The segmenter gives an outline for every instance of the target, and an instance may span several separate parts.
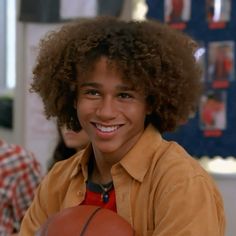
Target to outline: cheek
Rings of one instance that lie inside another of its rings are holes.
[[[81,120],[80,120],[83,114],[83,103],[82,103],[78,101],[77,100],[76,107],[78,119],[79,119],[81,123]]]
[[[140,116],[145,116],[147,113],[147,108],[143,103],[139,102],[140,103],[136,103],[127,107],[129,107],[128,110],[126,106],[124,109],[125,109],[127,113],[134,114],[136,114]]]
[[[76,104],[76,108],[78,111],[83,110],[84,110],[84,109],[86,106],[86,102],[82,99],[78,99]]]
[[[93,108],[89,102],[88,101],[80,100],[79,100],[76,105],[78,119],[79,119],[82,124],[86,119],[87,119],[89,115],[93,113]]]
[[[145,118],[146,118],[147,112],[146,108],[141,104],[140,105],[131,107],[124,109],[126,110],[125,113],[128,117],[134,121],[138,122],[136,123],[140,122],[140,123],[144,122]]]

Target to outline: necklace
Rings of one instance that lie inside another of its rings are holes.
[[[112,188],[113,187],[113,183],[112,181],[109,183],[104,185],[102,184],[98,184],[102,191],[101,196],[101,201],[105,203],[107,203],[109,200],[109,192]]]

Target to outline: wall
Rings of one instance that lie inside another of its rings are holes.
[[[29,92],[32,76],[32,71],[37,53],[37,47],[40,39],[49,31],[55,29],[60,26],[57,24],[29,24],[18,23],[18,37],[19,39],[17,47],[19,49],[18,53],[17,82],[15,105],[15,132],[16,142],[21,144],[31,151],[33,151],[41,163],[45,172],[46,170],[47,160],[51,157],[56,141],[57,133],[55,123],[52,121],[46,120],[43,110],[43,106],[41,101],[37,95]]]

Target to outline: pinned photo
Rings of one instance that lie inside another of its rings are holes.
[[[231,0],[207,0],[206,3],[207,20],[209,23],[216,22],[214,23],[221,22],[226,22],[230,21],[231,4]]]
[[[220,42],[213,42],[209,44],[209,48],[208,67],[208,80],[213,82],[218,88],[223,87],[228,87],[230,81],[234,80],[234,42],[232,41],[224,41]]]
[[[225,130],[226,128],[226,92],[224,91],[217,91],[211,90],[202,95],[200,102],[200,128],[203,130]]]
[[[190,17],[191,7],[191,0],[165,0],[164,4],[165,22],[170,23],[180,23],[189,21]]]

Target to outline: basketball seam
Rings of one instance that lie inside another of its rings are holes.
[[[90,216],[87,221],[82,230],[80,236],[83,236],[84,235],[89,224],[92,219],[97,212],[103,208],[99,207],[98,208],[94,210],[94,211]]]

